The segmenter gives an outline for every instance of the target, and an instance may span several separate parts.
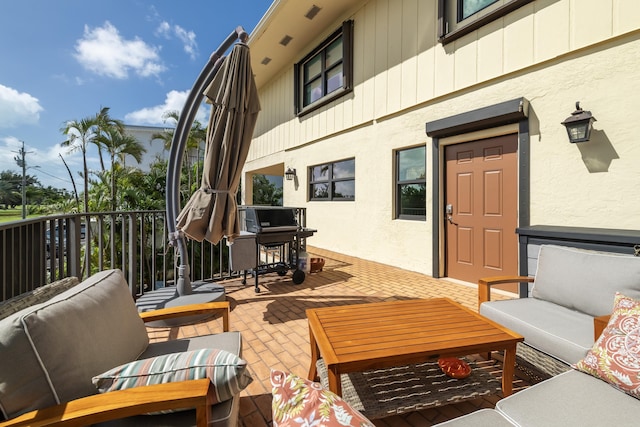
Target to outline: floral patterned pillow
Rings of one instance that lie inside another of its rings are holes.
[[[351,407],[337,395],[326,389],[320,384],[281,371],[271,370],[273,427],[314,426],[321,427],[347,426],[356,427],[374,427],[374,425],[359,412]]]
[[[608,324],[599,338],[583,360],[579,361],[574,367],[579,370],[601,379],[633,397],[640,399],[640,301],[625,296],[617,292],[614,302],[614,309]]]

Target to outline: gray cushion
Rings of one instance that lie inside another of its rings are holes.
[[[194,350],[204,348],[216,348],[228,351],[242,357],[242,340],[239,332],[233,331],[218,334],[193,337],[161,342],[150,343],[147,349],[140,357],[142,359],[170,353]],[[195,425],[195,411],[184,411],[178,413],[163,415],[156,415],[138,416],[102,424],[101,427],[120,427],[147,426],[151,427],[170,426],[190,426]],[[212,406],[212,425],[219,427],[234,427],[238,425],[238,413],[240,394],[230,400]]]
[[[533,298],[522,298],[518,299],[484,302],[480,307],[480,314],[508,328],[525,337],[525,343],[536,349],[553,356],[567,364],[576,363],[585,356],[587,352],[594,345],[593,330],[593,318],[583,313],[549,302]]]
[[[604,382],[581,372],[571,370],[519,392],[499,401],[495,408],[514,424],[530,427],[555,427],[578,426],[582,427],[623,426],[636,426],[640,417],[640,401],[621,392]]]
[[[155,357],[166,354],[209,348],[221,349],[242,357],[242,342],[240,332],[234,331],[216,334],[200,336],[189,338],[184,338],[167,341],[150,343],[146,349],[139,358],[143,359]]]
[[[511,427],[515,424],[511,423],[497,411],[490,409],[481,409],[475,412],[432,426],[435,427],[480,427]]]
[[[22,311],[0,321],[0,406],[5,417],[11,418],[28,411],[41,408],[96,393],[90,378],[111,368],[135,359],[147,348],[148,340],[146,329],[136,310],[133,300],[121,271],[109,270],[98,273],[76,286],[43,303]]]
[[[640,299],[640,257],[585,250],[551,245],[542,245],[540,249],[536,274],[532,292],[532,297],[556,303],[572,309],[594,316],[599,316],[611,313],[616,290],[632,298]]]

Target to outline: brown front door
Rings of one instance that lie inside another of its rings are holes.
[[[517,224],[517,135],[513,134],[453,145],[445,146],[446,176],[445,190],[446,264],[446,276],[474,283],[480,278],[489,276],[517,274],[517,237],[515,231]]]

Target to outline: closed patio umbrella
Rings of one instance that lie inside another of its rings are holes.
[[[237,212],[236,195],[240,181],[242,169],[246,160],[260,106],[250,62],[249,47],[243,43],[236,43],[222,66],[204,92],[212,106],[208,127],[201,187],[193,194],[177,218],[177,228],[190,238],[199,241],[206,240],[216,245],[224,236],[230,243],[241,232]]]
[[[167,229],[170,245],[175,246],[179,257],[175,287],[168,286],[145,293],[135,301],[139,311],[215,301],[225,298],[224,287],[202,281],[192,288],[191,283],[186,236],[199,241],[205,239],[217,244],[224,235],[231,241],[240,232],[237,217],[236,194],[260,106],[250,64],[249,47],[245,44],[249,37],[242,27],[237,27],[211,56],[195,82],[177,122],[168,158],[166,204]],[[189,131],[205,95],[212,105],[207,134],[204,170],[201,186],[194,194],[180,213],[180,174]],[[179,322],[169,320],[154,322],[154,326],[177,326]],[[186,320],[190,322],[203,317],[191,316]],[[226,58],[222,55],[232,46],[232,51]]]

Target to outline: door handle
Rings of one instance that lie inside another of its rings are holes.
[[[446,217],[450,224],[454,225],[458,225],[458,224],[454,222],[452,217],[453,211],[453,209],[452,204],[447,204],[445,210],[446,208]]]

